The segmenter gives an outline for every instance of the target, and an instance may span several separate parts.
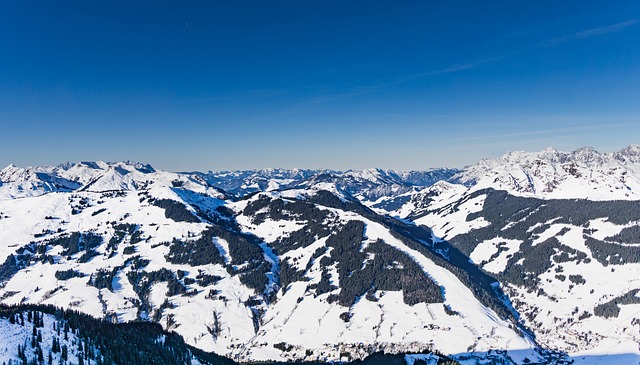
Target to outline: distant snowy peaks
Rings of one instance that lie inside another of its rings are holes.
[[[615,158],[622,162],[640,164],[640,145],[633,144],[613,154],[614,158]]]
[[[73,163],[68,162],[60,165],[57,167],[63,170],[67,171],[75,169],[78,170],[90,169],[95,170],[107,170],[113,168],[118,168],[130,171],[134,169],[142,173],[152,173],[156,171],[151,165],[138,162],[127,161],[117,162],[89,161],[81,161],[83,162]]]
[[[0,171],[0,199],[39,195],[54,191],[82,190],[86,191],[135,190],[151,186],[183,187],[199,192],[216,195],[227,194],[239,197],[256,192],[309,189],[314,190],[329,188],[340,196],[352,196],[369,205],[384,203],[392,207],[400,203],[401,199],[391,203],[390,199],[402,196],[406,199],[412,193],[427,194],[421,189],[434,185],[428,195],[446,191],[447,185],[438,181],[460,184],[472,189],[490,188],[508,191],[515,194],[546,198],[575,198],[601,200],[629,199],[640,200],[640,145],[631,145],[616,152],[601,153],[590,147],[583,147],[571,152],[564,152],[550,147],[538,152],[513,151],[495,159],[486,159],[462,170],[441,168],[418,171],[400,171],[378,168],[344,171],[271,168],[256,170],[194,172],[176,173],[156,170],[150,165],[132,161],[116,162],[95,161],[91,162],[66,163],[56,166],[20,167],[9,165]]]
[[[598,200],[640,200],[640,146],[632,145],[617,152],[609,153],[601,153],[590,147],[583,147],[571,152],[564,152],[549,148],[536,152],[510,152],[497,159],[483,160],[476,165],[468,167],[455,177],[463,184],[474,185],[474,189],[489,188],[508,191],[515,194],[533,196],[543,198],[574,198]]]
[[[370,168],[363,170],[359,171],[355,170],[351,170],[347,171],[344,175],[349,176],[356,178],[373,182],[396,183],[402,180],[395,171],[391,170],[387,170],[379,168]]]
[[[11,164],[0,171],[0,182],[7,183],[9,182],[24,181],[36,178],[35,173],[29,170],[24,168],[18,167],[12,164]]]
[[[640,163],[640,146],[633,144],[619,151],[610,153],[601,153],[591,147],[587,146],[579,148],[571,152],[563,152],[549,146],[540,152],[530,152],[516,151],[510,152],[495,160],[483,160],[484,164],[492,165],[496,163],[501,164],[506,163],[529,163],[538,160],[549,163],[567,163],[572,162],[581,163],[590,166],[599,166],[617,160],[621,162],[636,163]]]
[[[64,163],[57,166],[39,166],[22,168],[11,164],[0,171],[0,199],[11,199],[20,197],[37,196],[51,192],[62,191],[85,190],[103,191],[110,190],[135,190],[150,179],[150,175],[157,171],[150,165],[131,161],[117,162],[108,162],[96,161],[94,162]]]

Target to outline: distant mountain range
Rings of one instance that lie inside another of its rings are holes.
[[[607,359],[640,361],[640,285],[635,278],[640,269],[640,146],[633,145],[614,153],[600,153],[588,147],[565,153],[550,148],[536,153],[514,152],[461,169],[336,171],[287,169],[175,173],[132,162],[86,162],[23,168],[10,165],[0,171],[0,302],[7,305],[46,305],[75,310],[110,322],[152,321],[182,336],[188,346],[239,361],[351,361],[379,352],[408,354],[407,361],[437,361],[443,353],[461,362],[561,363],[573,360],[587,364]],[[24,358],[15,344],[0,352],[0,361]],[[186,344],[177,345],[192,362],[201,361]],[[14,329],[0,320],[0,339]]]

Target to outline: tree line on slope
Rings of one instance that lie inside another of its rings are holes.
[[[78,360],[78,365],[177,365],[181,364],[190,365],[194,356],[203,363],[226,365],[235,363],[225,358],[194,349],[184,343],[182,337],[174,333],[164,331],[159,324],[148,322],[137,322],[122,324],[116,324],[94,318],[78,312],[45,305],[24,305],[14,306],[0,305],[0,316],[12,324],[26,327],[25,331],[32,332],[31,341],[20,348],[17,358],[17,364],[53,364],[53,358],[58,359],[57,364],[68,364],[72,353]],[[41,333],[44,329],[43,314],[53,315],[56,319],[51,324],[52,341],[48,344],[43,342]],[[69,341],[71,332],[78,340],[74,342]]]

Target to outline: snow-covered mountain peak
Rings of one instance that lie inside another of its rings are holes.
[[[571,153],[571,159],[575,161],[583,164],[587,166],[593,166],[595,167],[604,165],[606,162],[606,157],[591,147],[583,147],[578,149],[577,149]]]
[[[461,186],[460,185],[441,180],[437,182],[431,186],[424,189],[423,190],[424,192],[441,193],[450,191],[455,190],[459,190]]]
[[[60,167],[66,170],[68,170],[72,168],[87,168],[97,170],[103,170],[108,168],[109,164],[103,161],[82,161],[80,162],[74,163],[70,163],[70,162],[60,165]]]
[[[564,152],[549,148],[536,152],[528,152],[518,151],[510,152],[496,159],[487,159],[467,168],[462,172],[453,178],[466,185],[474,185],[474,190],[489,188],[508,191],[514,194],[544,198],[576,198],[602,200],[640,200],[640,177],[637,172],[640,171],[640,147],[632,145],[616,153],[601,153],[590,147],[583,147],[571,152]]]
[[[12,163],[10,164],[1,170],[0,171],[3,171],[1,172],[12,170],[18,168],[17,166]]]
[[[76,170],[76,171],[97,170],[107,170],[116,167],[120,167],[129,170],[137,170],[143,173],[151,173],[157,171],[149,164],[132,161],[124,161],[106,162],[98,160],[98,161],[67,162],[60,164],[54,168],[50,168],[42,166],[37,167],[34,169],[42,170],[46,169],[51,170],[51,169],[67,171],[71,171]]]
[[[368,168],[370,169],[358,170],[353,170],[347,171],[344,175],[352,177],[356,179],[367,181],[375,183],[382,183],[391,184],[400,182],[401,180],[395,172],[391,170],[387,170],[379,168]]]
[[[613,154],[614,158],[620,161],[625,163],[629,163],[640,164],[640,145],[633,144]]]
[[[35,179],[36,177],[35,173],[29,169],[16,166],[13,164],[11,164],[1,170],[0,171],[0,182],[9,183],[7,182],[25,181]]]

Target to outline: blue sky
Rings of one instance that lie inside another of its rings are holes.
[[[608,152],[640,141],[640,1],[409,1],[405,2],[351,1],[218,1],[76,1],[44,2],[24,0],[0,2],[0,164],[35,165],[84,160],[138,160],[168,170],[209,170],[278,167],[357,169],[371,167],[418,169],[440,166],[459,167],[512,150],[539,150],[549,145],[566,151],[586,145]]]

